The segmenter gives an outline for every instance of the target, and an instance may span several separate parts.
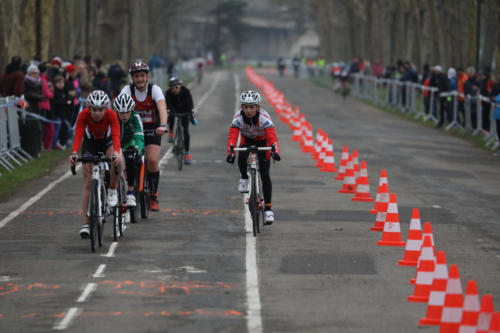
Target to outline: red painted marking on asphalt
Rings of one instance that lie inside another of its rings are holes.
[[[178,311],[176,315],[179,316],[187,316],[192,314],[192,311],[180,311],[179,313]]]
[[[161,311],[161,315],[164,316],[169,317],[172,315],[166,311]]]
[[[54,314],[53,317],[58,318],[63,318],[65,316],[66,312],[61,312],[63,313]]]
[[[148,317],[155,314],[153,313],[155,312],[148,312],[143,314],[144,317]]]
[[[35,312],[31,313],[24,315],[22,315],[18,318],[23,319],[30,318],[40,316],[40,314]]]
[[[129,280],[123,281],[114,281],[106,280],[101,282],[100,283],[100,284],[105,285],[114,285],[113,289],[119,289],[124,285],[132,285],[135,283],[132,281],[127,281]]]
[[[3,296],[11,294],[16,292],[19,291],[19,287],[18,286],[11,283],[7,283],[6,285],[0,285],[0,296]]]
[[[3,318],[3,314],[0,314],[0,318]]]

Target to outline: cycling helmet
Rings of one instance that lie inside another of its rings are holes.
[[[87,98],[89,106],[97,108],[100,108],[109,106],[110,102],[108,95],[103,91],[101,90],[94,90]]]
[[[260,105],[261,100],[261,96],[258,92],[251,90],[250,90],[243,92],[240,96],[240,104],[251,105]]]
[[[128,112],[132,111],[135,107],[135,103],[133,99],[130,95],[125,93],[120,93],[114,101],[113,104],[113,109],[118,112]]]
[[[149,66],[145,63],[141,61],[136,61],[130,66],[129,71],[129,72],[132,76],[134,73],[142,71],[146,73],[149,73]]]
[[[179,78],[172,76],[169,80],[169,86],[171,87],[173,86],[182,84],[182,82]]]

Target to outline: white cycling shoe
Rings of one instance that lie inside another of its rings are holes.
[[[127,194],[127,203],[126,201],[127,206],[131,207],[135,207],[136,205],[136,200],[135,195],[131,194]]]
[[[110,207],[114,207],[117,205],[118,201],[118,197],[117,190],[115,189],[108,189],[108,206]]]
[[[270,211],[265,211],[265,219],[264,224],[266,225],[270,225],[274,222],[275,218],[274,216],[274,212],[269,210]]]
[[[86,239],[90,238],[89,224],[84,224],[82,228],[79,233],[82,239]]]
[[[238,190],[241,193],[247,193],[249,192],[248,187],[249,180],[241,178],[239,181]]]

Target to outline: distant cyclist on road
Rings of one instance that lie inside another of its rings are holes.
[[[189,117],[180,118],[184,131],[185,155],[185,164],[191,164],[190,143],[189,124],[189,120],[193,125],[197,125],[197,121],[194,116],[194,106],[192,96],[189,89],[182,85],[182,81],[174,76],[169,79],[169,89],[165,92],[165,96],[168,107],[168,115],[169,135],[168,142],[173,142],[174,135],[173,131],[174,123],[174,116],[170,113],[180,113],[189,115]]]
[[[241,109],[237,111],[233,118],[228,137],[228,151],[227,162],[232,164],[235,160],[235,156],[231,154],[230,147],[236,146],[239,134],[241,134],[240,147],[246,147],[254,145],[261,147],[275,145],[275,153],[273,157],[276,161],[280,160],[278,145],[274,125],[268,113],[260,107],[261,97],[259,93],[255,91],[249,90],[240,94],[240,99]],[[274,223],[274,215],[271,202],[272,192],[272,184],[270,176],[270,163],[271,151],[263,151],[258,153],[259,170],[263,187],[265,206],[265,219],[264,223],[268,225]],[[248,192],[248,188],[247,159],[250,152],[239,152],[238,157],[238,165],[241,176],[239,183],[238,190],[243,193]]]
[[[108,159],[115,155],[114,166],[118,168],[119,174],[122,170],[122,160],[120,148],[120,129],[117,115],[108,107],[110,102],[108,95],[104,91],[98,90],[94,90],[87,98],[89,106],[79,113],[76,123],[72,154],[69,158],[71,165],[75,165],[75,157],[78,157],[78,153],[81,145],[81,156],[86,157],[95,156],[100,152],[105,153]],[[93,163],[86,163],[82,166],[84,181],[84,187],[82,197],[82,208],[84,224],[80,232],[81,238],[89,238],[90,234],[88,225],[89,219],[86,213],[88,209],[88,204],[90,192]],[[110,181],[108,193],[108,205],[112,207],[116,206],[118,198],[117,196],[118,176],[114,172],[110,172]]]
[[[150,199],[150,209],[153,211],[159,211],[158,194],[158,187],[160,174],[159,169],[159,158],[161,150],[161,137],[167,130],[167,109],[165,99],[162,91],[159,86],[149,83],[149,69],[148,65],[141,61],[137,61],[130,66],[129,70],[133,83],[124,87],[121,92],[128,94],[132,97],[135,103],[135,109],[140,115],[145,130],[154,130],[156,135],[145,135],[145,155],[148,167],[148,181],[150,185],[151,194]]]
[[[120,125],[120,141],[124,156],[126,169],[128,190],[127,193],[127,206],[132,207],[136,207],[136,201],[134,193],[134,189],[135,177],[137,173],[137,169],[140,164],[140,157],[142,156],[144,148],[144,140],[143,125],[140,117],[138,113],[134,111],[135,103],[131,96],[127,94],[121,94],[113,101],[113,109],[117,112]]]

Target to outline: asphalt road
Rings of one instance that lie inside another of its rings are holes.
[[[225,164],[226,136],[235,109],[237,91],[253,87],[242,72],[221,71],[205,76],[204,83],[191,89],[196,102],[203,101],[198,110],[199,126],[191,127],[193,164],[177,172],[173,158],[164,161],[159,192],[161,211],[135,225],[128,224],[124,238],[113,245],[111,229],[107,223],[105,246],[96,253],[90,253],[88,241],[79,240],[81,175],[66,177],[0,229],[0,332],[46,332],[61,328],[71,332],[103,331],[110,332],[410,332],[437,332],[436,328],[417,328],[416,323],[425,315],[426,305],[406,302],[413,289],[408,283],[416,269],[396,265],[403,256],[403,248],[377,247],[381,234],[369,231],[376,217],[368,213],[374,203],[353,203],[350,196],[338,193],[342,183],[333,180],[333,173],[319,173],[309,155],[301,153],[298,144],[290,141],[292,134],[267,103],[263,104],[275,121],[283,161],[271,165],[273,201],[277,222],[267,228],[255,239],[246,230],[245,204],[236,189],[239,176],[236,165]],[[333,138],[337,165],[343,144],[359,151],[360,159],[366,160],[372,193],[376,191],[380,169],[387,169],[390,191],[397,194],[403,240],[407,233],[412,208],[419,208],[423,222],[431,221],[437,249],[446,251],[448,264],[458,264],[464,286],[467,279],[476,279],[480,293],[493,293],[495,303],[500,304],[500,233],[498,197],[500,193],[499,158],[445,132],[417,124],[348,99],[344,101],[329,91],[306,81],[266,74],[291,104],[300,106],[315,130],[320,127]],[[67,172],[67,166],[63,165],[49,176],[37,180],[0,205],[0,227],[9,214]]]

